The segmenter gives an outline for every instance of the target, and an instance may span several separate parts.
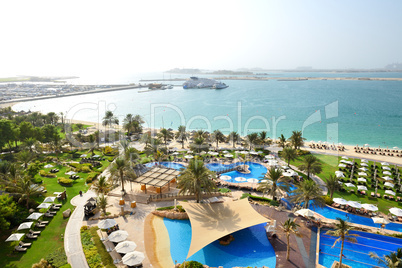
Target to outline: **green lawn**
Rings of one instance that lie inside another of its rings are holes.
[[[54,218],[50,219],[46,218],[45,220],[50,220],[49,224],[43,230],[38,239],[34,240],[22,239],[26,242],[32,242],[32,246],[25,253],[15,252],[13,250],[17,242],[5,242],[5,240],[10,234],[10,232],[2,233],[0,244],[0,256],[4,256],[0,260],[0,267],[11,267],[15,268],[20,267],[22,268],[29,267],[33,264],[38,262],[48,254],[52,252],[56,249],[64,246],[63,236],[68,219],[63,219],[62,212],[69,208],[71,209],[75,208],[70,203],[71,198],[79,194],[79,191],[87,191],[89,187],[86,185],[85,180],[88,174],[84,173],[78,173],[80,179],[74,181],[73,186],[69,187],[60,186],[57,182],[57,178],[44,178],[37,174],[36,177],[40,177],[43,181],[42,185],[46,188],[47,191],[46,196],[54,196],[53,192],[61,192],[66,190],[68,199],[62,203],[63,205]],[[55,174],[59,177],[67,177],[69,176],[64,174],[69,168],[61,165],[53,167],[59,169],[59,172]],[[98,170],[103,171],[110,163],[109,161],[102,161],[103,166]],[[60,158],[67,159],[72,156],[68,154],[59,154]],[[41,197],[36,201],[40,202],[46,197]],[[43,170],[49,171],[51,168]],[[96,153],[101,154],[98,150]]]

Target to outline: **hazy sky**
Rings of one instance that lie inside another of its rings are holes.
[[[332,1],[328,0],[228,1],[154,1],[150,0],[142,1],[30,1],[0,1],[0,23],[2,39],[0,43],[0,77],[22,74],[45,75],[79,75],[85,73],[98,73],[119,72],[128,74],[143,71],[160,71],[176,68],[230,69],[259,67],[273,69],[294,68],[301,66],[311,66],[315,68],[377,68],[393,62],[402,62],[402,0],[342,0]]]

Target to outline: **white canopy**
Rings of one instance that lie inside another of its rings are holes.
[[[389,177],[390,176],[381,177],[385,180],[388,181],[393,181],[393,178]]]
[[[385,193],[390,195],[394,196],[397,194],[391,190],[385,190]]]
[[[395,215],[399,217],[402,216],[402,209],[394,207],[388,210],[390,211],[390,212]]]
[[[135,242],[129,241],[123,241],[125,242],[121,242],[116,245],[115,249],[117,252],[126,254],[135,250],[137,246]]]
[[[315,212],[309,209],[301,209],[297,211],[296,210],[295,215],[297,215],[305,217],[313,217],[315,214]]]
[[[392,175],[392,173],[388,171],[384,171],[383,174],[388,175]]]
[[[98,223],[98,227],[101,229],[107,229],[112,227],[118,224],[117,223],[114,219],[106,219],[104,220],[103,220]]]
[[[363,172],[358,172],[358,175],[361,176],[367,176],[367,173]]]
[[[219,177],[221,178],[220,179],[227,181],[233,179],[229,176],[227,175],[223,175]]]
[[[390,164],[386,162],[381,162],[381,165],[384,166],[388,166]]]
[[[21,230],[26,229],[32,228],[31,227],[33,223],[34,222],[23,222],[25,223],[21,223],[19,226],[17,230]]]
[[[13,241],[18,241],[26,234],[22,233],[16,233],[12,234],[5,240],[6,242]]]
[[[260,181],[258,179],[254,178],[251,178],[247,179],[247,182],[252,183],[257,183]]]
[[[348,205],[355,208],[361,208],[362,206],[359,202],[355,201],[348,201]]]
[[[368,163],[368,160],[366,159],[361,159],[361,162],[364,163]]]
[[[56,197],[52,197],[48,196],[50,197],[46,197],[43,202],[44,203],[51,203],[55,201]]]
[[[378,207],[372,204],[369,204],[365,203],[367,204],[362,204],[362,208],[363,208],[370,211],[378,211]]]
[[[368,169],[364,167],[360,167],[362,168],[359,168],[359,170],[366,171],[368,171]]]
[[[118,243],[123,241],[128,238],[128,233],[126,231],[122,230],[119,230],[115,231],[111,234],[108,236],[109,240],[109,241]]]
[[[46,209],[50,207],[52,204],[48,203],[41,203],[37,208],[41,209],[42,208],[46,208]]]
[[[339,164],[338,167],[345,168],[347,166],[344,164]]]
[[[391,168],[387,166],[383,166],[382,168],[383,170],[387,170],[390,171],[391,169]]]
[[[368,181],[364,178],[358,178],[358,181],[361,182],[366,182]]]
[[[393,188],[394,186],[394,184],[390,182],[385,182],[384,185],[385,186]]]
[[[357,185],[357,189],[361,191],[365,191],[368,189],[366,188],[368,187],[359,185],[358,187]]]
[[[342,205],[346,205],[348,202],[348,201],[342,198],[333,198],[333,201],[338,204]]]
[[[361,166],[366,167],[368,167],[368,164],[366,163],[361,163]]]
[[[237,177],[236,176],[235,181],[241,182],[245,182],[247,179],[243,177]]]
[[[123,264],[130,266],[135,266],[140,265],[145,258],[145,256],[142,252],[134,251],[132,252],[130,252],[123,256],[122,260]]]
[[[391,222],[386,219],[387,218],[374,217],[372,219],[374,223],[381,224],[387,224]]]
[[[344,185],[347,187],[355,187],[355,185],[351,183],[345,183]]]
[[[40,218],[43,214],[44,213],[38,213],[37,212],[30,214],[27,218],[27,219],[31,219],[36,220]]]

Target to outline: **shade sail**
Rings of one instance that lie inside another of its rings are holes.
[[[204,204],[196,203],[188,203],[182,202],[180,203],[186,211],[190,219],[192,231],[192,238],[191,243],[187,257],[188,258],[207,245],[220,238],[227,235],[254,225],[268,222],[269,220],[261,215],[252,208],[247,199],[243,199],[238,201],[219,203],[208,203]]]

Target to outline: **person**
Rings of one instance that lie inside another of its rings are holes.
[[[385,229],[385,224],[382,224],[381,227],[381,229]]]
[[[82,196],[82,191],[79,191],[79,195]]]

